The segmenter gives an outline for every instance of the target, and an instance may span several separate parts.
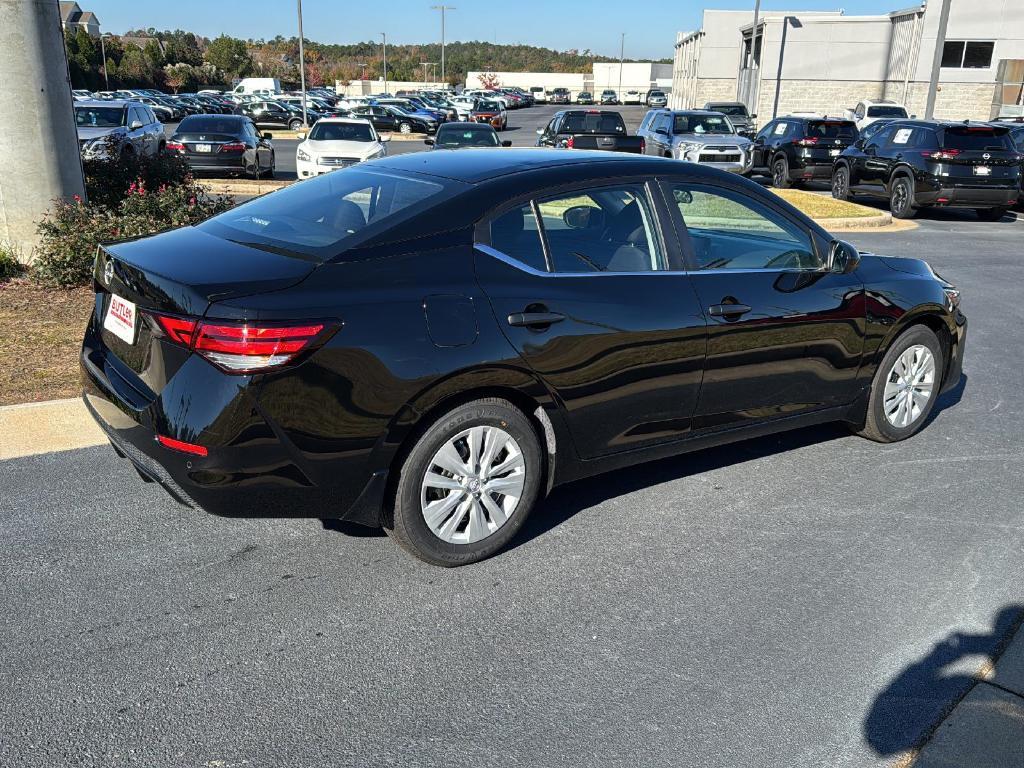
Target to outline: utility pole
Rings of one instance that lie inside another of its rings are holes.
[[[382,32],[381,34],[383,42],[382,44],[383,54],[383,73],[384,93],[388,93],[387,57],[386,59],[387,46],[386,37],[386,33]]]
[[[931,73],[927,98],[925,114],[925,120],[933,119],[939,79],[950,9],[950,0],[942,0],[941,6]]]
[[[757,41],[759,17],[760,0],[755,1],[753,22],[749,68],[759,68],[759,60],[757,56]]]
[[[440,10],[441,14],[441,80],[445,80],[445,16],[446,11],[456,10],[456,7],[442,4],[431,6],[431,10]]]
[[[427,66],[431,63],[427,62],[419,62],[422,68],[423,82],[423,87],[426,88],[426,81],[427,75],[426,77]]]
[[[782,83],[784,56],[787,39],[787,31],[791,24],[794,29],[802,29],[802,24],[797,17],[789,16],[785,16],[783,20],[783,26],[780,47],[778,66],[772,116],[773,121],[777,117]]]
[[[622,100],[622,77],[624,57],[624,43],[625,33],[622,31],[620,42],[620,65],[618,83],[618,94],[617,96],[618,100]]]
[[[302,98],[302,116],[304,129],[308,129],[307,115],[306,92],[304,65],[304,46],[303,35],[302,12],[302,0],[297,0],[298,18],[299,55],[300,82]]]
[[[360,80],[364,82],[366,78],[365,76],[365,72],[367,64],[364,61],[359,63],[355,63],[355,67],[356,66],[361,68],[361,75]]]
[[[9,247],[23,260],[29,260],[38,241],[36,226],[57,198],[84,197],[85,192],[66,56],[58,6],[53,0],[0,0],[0,70],[3,74],[4,86],[0,91],[0,164],[0,243]]]
[[[109,83],[107,66],[107,62],[105,54],[104,38],[110,33],[103,33],[100,35],[101,51],[105,89],[105,90],[109,90]]]

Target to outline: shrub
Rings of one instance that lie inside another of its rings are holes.
[[[145,156],[135,152],[125,152],[122,142],[116,139],[109,139],[106,144],[106,157],[88,159],[83,161],[87,197],[90,204],[114,208],[127,196],[132,185],[141,182],[145,189],[152,190],[186,184],[192,179],[187,162],[178,154],[162,153],[152,156]]]
[[[32,266],[34,278],[43,284],[54,287],[71,287],[88,283],[91,278],[97,246],[101,243],[151,234],[170,228],[195,224],[232,206],[229,198],[209,196],[204,189],[190,179],[178,186],[163,186],[151,191],[144,182],[135,181],[128,185],[126,196],[114,207],[78,200],[72,202],[58,201],[53,212],[45,217],[38,229],[41,237]]]
[[[17,251],[12,247],[6,244],[0,243],[0,283],[4,282],[20,275],[23,271],[23,267],[17,257]]]

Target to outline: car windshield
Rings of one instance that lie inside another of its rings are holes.
[[[343,141],[370,142],[374,141],[373,131],[368,123],[348,122],[341,123],[318,121],[311,130],[308,136],[309,140],[316,141]]]
[[[76,124],[80,127],[110,128],[124,125],[126,110],[122,107],[75,107]]]
[[[869,106],[867,110],[867,116],[878,118],[884,117],[895,118],[905,118],[908,116],[905,108],[897,106]]]
[[[320,176],[250,201],[197,225],[203,230],[220,237],[254,247],[323,262],[329,261],[357,242],[381,232],[400,221],[424,211],[433,205],[455,194],[465,186],[459,182],[428,180],[387,172],[353,169]]]
[[[854,139],[857,134],[856,128],[854,124],[850,122],[835,122],[811,121],[807,123],[806,133],[808,137],[815,137],[823,139]]]
[[[694,115],[678,114],[674,116],[673,132],[677,134],[708,134],[729,135],[735,133],[735,129],[726,117],[719,115]]]
[[[450,126],[442,126],[437,135],[435,141],[436,146],[447,147],[473,146],[478,147],[495,147],[500,146],[500,142],[495,131],[486,125],[476,126]]]
[[[995,150],[997,151],[1014,149],[1010,140],[1009,129],[983,126],[947,127],[944,133],[943,149],[953,149],[971,151]]]
[[[476,111],[492,112],[496,112],[500,111],[500,106],[498,102],[490,101],[479,101],[476,107]]]

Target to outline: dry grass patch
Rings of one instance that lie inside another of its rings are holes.
[[[772,189],[773,192],[800,210],[812,219],[847,218],[864,218],[878,216],[883,212],[873,208],[849,202],[837,200],[829,196],[793,189]]]

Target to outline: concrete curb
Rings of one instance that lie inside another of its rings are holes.
[[[212,179],[208,180],[200,180],[200,184],[212,194],[223,195],[250,195],[254,196],[278,190],[296,182],[291,180],[265,180],[243,179]]]
[[[0,460],[11,459],[45,453],[83,448],[107,443],[106,436],[89,413],[81,399],[68,399],[4,406],[0,407]]]
[[[868,229],[872,229],[889,226],[893,223],[893,219],[890,213],[886,212],[882,212],[876,215],[859,217],[822,218],[818,219],[814,219],[817,223],[829,230],[842,230],[854,228],[858,229],[863,228]]]

